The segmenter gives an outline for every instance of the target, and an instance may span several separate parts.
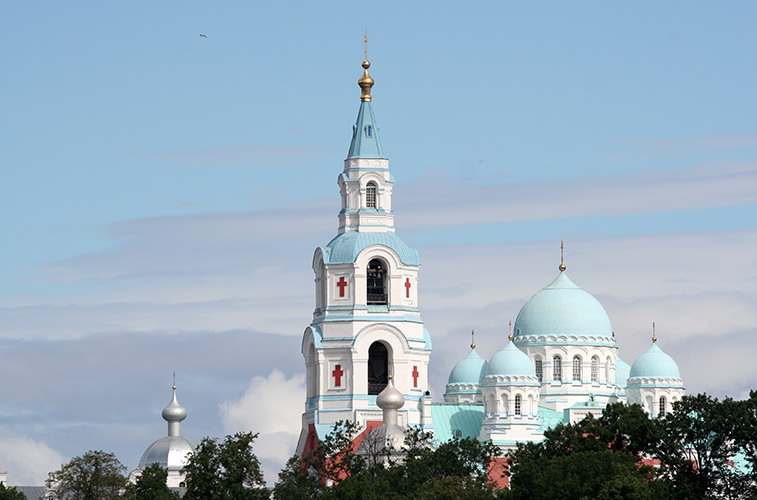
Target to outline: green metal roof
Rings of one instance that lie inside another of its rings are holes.
[[[435,404],[431,406],[434,428],[434,441],[437,445],[455,438],[477,438],[482,424],[484,413],[484,409],[482,405],[463,405]],[[459,435],[455,432],[459,430]]]

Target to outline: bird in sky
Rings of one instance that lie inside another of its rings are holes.
[[[200,34],[199,36],[201,37],[208,38],[206,34]]]

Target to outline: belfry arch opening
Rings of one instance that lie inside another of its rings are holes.
[[[368,395],[378,395],[388,384],[389,366],[389,352],[387,348],[382,342],[376,341],[369,347],[368,366]]]
[[[388,298],[386,282],[387,282],[387,267],[385,263],[379,259],[373,259],[368,263],[367,274],[367,280],[366,299],[368,305],[388,305]]]

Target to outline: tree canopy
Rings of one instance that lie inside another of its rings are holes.
[[[126,479],[124,475],[126,468],[113,454],[99,451],[88,451],[79,457],[75,457],[52,474],[46,483],[49,488],[55,491],[58,497],[68,500],[106,500],[120,497],[121,492],[126,485]]]
[[[697,498],[723,498],[732,499],[751,498],[757,495],[754,450],[757,433],[757,393],[751,392],[749,400],[739,401],[728,399],[721,401],[703,394],[684,396],[664,419],[650,419],[638,405],[613,404],[607,407],[600,418],[589,417],[572,425],[560,425],[545,432],[544,441],[537,443],[521,443],[511,455],[511,498],[651,498],[656,497],[688,499]],[[746,469],[737,467],[733,460],[740,455],[751,465]]]
[[[136,483],[128,485],[124,494],[124,498],[128,500],[176,500],[180,497],[167,486],[167,479],[168,471],[158,463],[153,463],[145,468]]]
[[[270,493],[265,485],[259,461],[253,452],[252,444],[258,435],[248,432],[240,432],[233,435],[226,436],[223,442],[207,437],[202,440],[195,452],[189,459],[183,470],[186,475],[187,490],[184,499],[189,500],[240,500],[269,498]]]
[[[431,444],[431,435],[418,430],[408,430],[402,450],[393,450],[385,446],[366,447],[375,451],[361,454],[356,453],[353,442],[359,431],[354,423],[340,422],[313,452],[304,457],[292,457],[280,475],[274,490],[274,497],[281,500],[313,498],[332,499],[369,499],[492,498],[494,494],[493,483],[489,480],[488,470],[493,458],[499,455],[499,449],[490,443],[482,443],[474,439],[453,440],[434,448]]]
[[[22,493],[18,491],[15,487],[6,487],[4,484],[0,483],[0,500],[26,500],[26,496]]]

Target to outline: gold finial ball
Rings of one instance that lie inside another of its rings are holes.
[[[371,65],[371,64],[367,59],[363,61],[361,65],[363,68],[367,70]]]
[[[176,385],[173,385],[172,388],[174,390],[176,390],[177,386],[176,388]]]
[[[561,263],[559,266],[559,270],[562,272],[564,272],[566,269],[566,265]]]
[[[475,343],[471,343],[470,346],[471,349],[475,349],[476,348],[476,344]]]

